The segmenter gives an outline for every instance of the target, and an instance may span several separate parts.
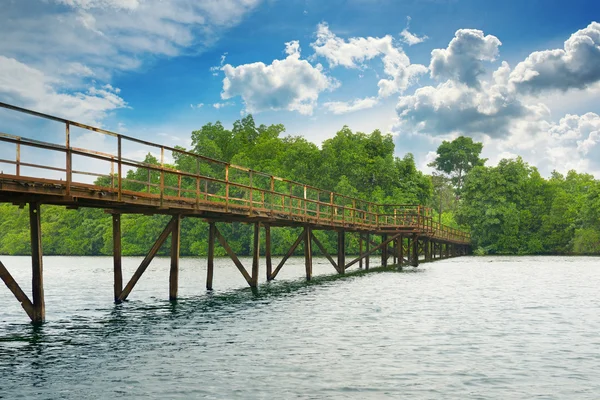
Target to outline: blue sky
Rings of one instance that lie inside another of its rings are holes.
[[[188,145],[191,130],[218,119],[228,126],[250,111],[259,123],[284,123],[289,134],[302,135],[319,144],[345,125],[354,130],[368,132],[377,129],[394,134],[399,156],[411,151],[423,169],[440,143],[463,134],[485,143],[484,154],[492,165],[502,158],[520,155],[547,176],[554,169],[564,172],[572,168],[600,176],[600,26],[600,5],[595,1],[547,1],[383,0],[315,1],[239,0],[203,1],[181,0],[7,0],[0,15],[0,100],[170,145]]]

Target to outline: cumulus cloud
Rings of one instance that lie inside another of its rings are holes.
[[[510,68],[506,62],[494,72],[492,82],[484,82],[476,87],[472,87],[458,79],[451,79],[436,86],[428,86],[417,89],[413,95],[400,97],[396,108],[399,118],[398,128],[426,133],[436,136],[452,134],[488,135],[493,137],[508,136],[513,120],[523,118],[540,118],[548,114],[547,108],[540,104],[526,105],[508,88],[507,81]]]
[[[323,104],[326,109],[334,114],[343,114],[360,110],[365,109],[371,108],[378,104],[377,98],[373,97],[367,97],[362,99],[356,99],[352,101],[348,102],[327,102]]]
[[[537,94],[546,90],[557,90],[582,89],[600,81],[600,23],[592,22],[589,26],[574,33],[564,44],[564,49],[545,50],[532,53],[522,62],[517,65],[510,76],[510,81],[520,92]]]
[[[317,26],[316,39],[311,45],[315,51],[315,55],[326,58],[331,67],[342,66],[348,68],[366,68],[366,62],[377,57],[381,58],[384,66],[384,72],[389,78],[380,80],[378,84],[380,97],[387,97],[395,93],[401,92],[407,89],[409,85],[415,82],[418,76],[427,72],[427,68],[419,64],[411,64],[410,60],[401,48],[395,46],[393,37],[389,35],[380,38],[372,37],[357,37],[346,40],[334,34],[326,23],[322,23]]]
[[[234,105],[234,103],[232,102],[216,102],[218,103],[213,103],[213,108],[217,109],[217,110],[225,107]]]
[[[338,84],[335,80],[325,75],[320,64],[313,66],[307,61],[300,58],[300,48],[298,40],[286,43],[286,58],[282,60],[275,60],[269,65],[259,62],[240,65],[236,67],[228,64],[224,65],[222,69],[225,75],[221,97],[227,99],[237,96],[241,96],[245,104],[246,111],[251,113],[269,110],[282,110],[297,111],[302,114],[311,115],[320,93],[326,90],[335,88]]]
[[[109,85],[98,87],[92,86],[83,91],[72,93],[64,93],[56,88],[60,86],[60,82],[47,76],[41,71],[8,57],[0,56],[0,95],[10,102],[42,112],[55,113],[60,109],[60,115],[66,118],[101,126],[102,121],[110,111],[126,107],[126,103],[119,95],[120,90]]]
[[[479,77],[485,73],[485,68],[482,61],[494,61],[498,54],[498,49],[501,44],[500,40],[492,35],[484,35],[483,31],[472,29],[461,29],[455,32],[455,36],[451,41],[446,49],[434,49],[431,54],[431,60],[429,68],[431,72],[431,77],[438,79],[452,79],[465,84],[470,87],[479,87]]]

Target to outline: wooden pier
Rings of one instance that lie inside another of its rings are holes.
[[[114,302],[126,300],[167,238],[171,236],[169,298],[175,301],[178,293],[180,230],[182,218],[201,218],[209,223],[206,288],[211,290],[214,273],[214,251],[216,242],[224,248],[251,288],[257,286],[260,267],[260,234],[265,233],[265,258],[267,280],[273,280],[301,244],[304,251],[306,280],[312,279],[312,255],[318,249],[329,261],[337,273],[342,274],[351,266],[368,269],[375,254],[380,258],[380,265],[417,266],[421,260],[426,262],[468,254],[470,250],[470,234],[443,225],[434,220],[431,209],[418,205],[392,205],[369,202],[205,157],[201,155],[119,134],[102,129],[6,104],[0,102],[0,122],[7,116],[11,121],[38,120],[59,126],[65,136],[60,144],[0,132],[0,201],[29,207],[32,256],[32,289],[30,298],[13,278],[4,264],[0,260],[0,276],[35,324],[45,320],[40,209],[41,204],[61,205],[71,208],[85,207],[102,208],[113,216]],[[131,213],[151,215],[166,214],[172,217],[124,288],[121,264],[121,215]],[[244,266],[217,227],[216,222],[239,222],[253,224],[252,266]],[[301,227],[302,231],[282,260],[273,267],[271,255],[271,230],[279,227]],[[337,231],[337,253],[334,258],[313,233],[316,229]],[[360,254],[352,260],[346,260],[346,239],[349,234],[358,235]],[[160,157],[157,165],[137,160],[130,155],[135,149],[154,152]],[[90,135],[103,145],[103,149],[75,146],[74,136]],[[21,159],[25,149],[36,151],[36,162]],[[167,163],[165,152],[170,152],[181,168],[176,169]],[[135,179],[127,178],[129,169],[136,171]]]

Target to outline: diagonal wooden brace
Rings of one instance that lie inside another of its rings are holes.
[[[277,275],[285,263],[292,255],[300,243],[304,240],[305,234],[304,230],[303,230],[298,237],[284,257],[280,262],[271,276],[271,279],[274,279]]]
[[[367,252],[357,258],[353,260],[345,266],[345,270],[351,266],[360,261],[361,258],[364,258],[371,254],[387,245],[392,241],[396,239],[401,236],[401,234],[397,234],[386,240],[377,246],[368,250]]]
[[[312,232],[311,231],[311,235],[312,239],[325,257],[329,260],[338,273],[340,273],[340,269],[339,269],[338,265],[331,256],[326,250],[325,248]]]
[[[126,286],[118,297],[118,301],[121,302],[125,300],[131,292],[157,253],[166,240],[171,233],[178,222],[177,217],[175,215],[167,225],[144,259]]]
[[[32,321],[34,318],[34,308],[32,303],[28,296],[26,295],[0,260],[0,279],[2,279],[8,288],[19,302]]]
[[[235,253],[228,244],[225,239],[215,225],[214,229],[216,237],[219,242],[228,254],[236,266],[242,274],[250,287],[254,286],[253,285],[252,277],[248,273],[243,265]]]

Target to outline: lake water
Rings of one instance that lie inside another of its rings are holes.
[[[435,262],[401,272],[383,272],[337,279],[317,278],[308,286],[303,280],[303,259],[293,259],[283,268],[276,282],[261,285],[257,294],[246,288],[244,279],[230,261],[220,258],[216,266],[213,293],[205,292],[205,259],[181,259],[180,302],[168,303],[168,258],[155,259],[124,305],[112,305],[112,258],[44,257],[47,324],[35,329],[8,289],[0,285],[0,399],[110,399],[114,398],[155,399],[289,399],[366,399],[395,398],[430,399],[600,399],[600,257],[465,257]],[[30,258],[0,256],[3,262],[27,292],[30,280]],[[315,259],[314,275],[333,274],[334,270],[325,259]],[[129,277],[142,258],[124,258],[124,276]]]

